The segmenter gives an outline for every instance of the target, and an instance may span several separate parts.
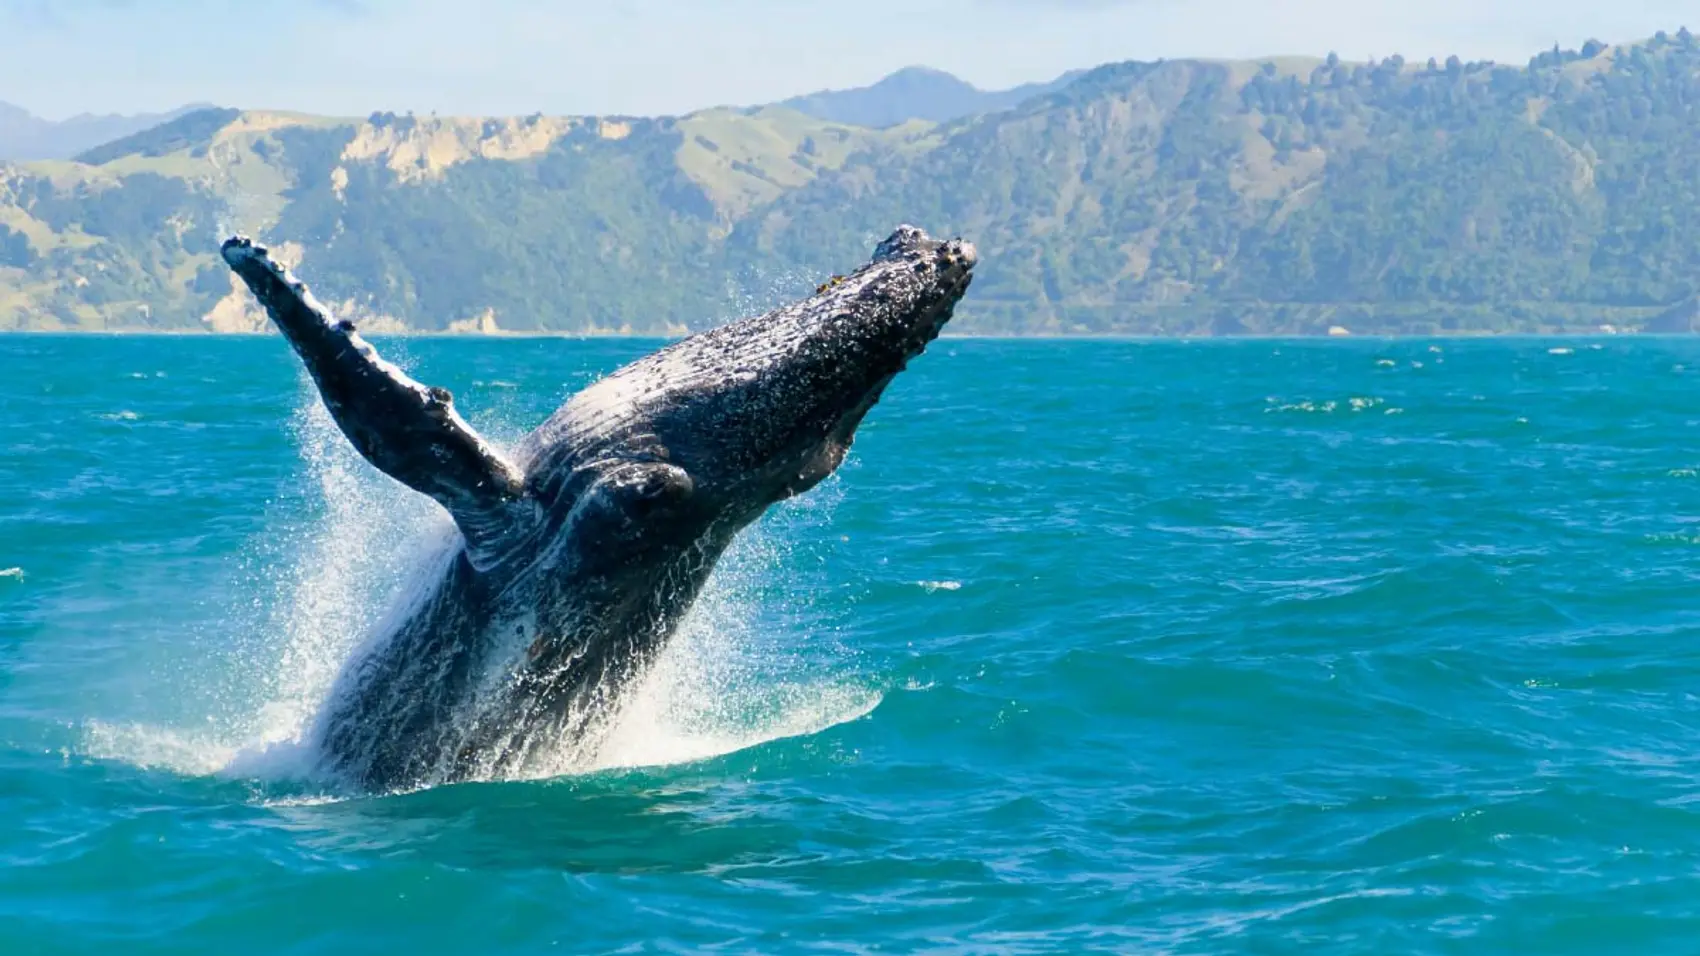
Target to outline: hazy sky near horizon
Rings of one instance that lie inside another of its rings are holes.
[[[1105,62],[1135,59],[1337,53],[1352,60],[1402,53],[1408,60],[1450,55],[1517,63],[1557,42],[1572,49],[1591,37],[1613,43],[1687,26],[1700,32],[1700,7],[1691,0],[1119,0],[861,0],[853,3],[800,0],[294,0],[286,3],[204,0],[0,0],[0,98],[55,120],[79,112],[159,111],[191,101],[354,116],[381,109],[456,114],[667,114],[716,105],[760,103],[814,90],[864,85],[902,66],[923,64],[947,70],[985,88],[1002,88]]]

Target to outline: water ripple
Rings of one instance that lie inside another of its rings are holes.
[[[0,340],[0,717],[0,952],[817,950],[1206,953],[1690,952],[1697,929],[1691,875],[1700,865],[1700,567],[1689,561],[1700,532],[1692,377],[1700,347],[1685,340],[1197,343],[953,342],[895,382],[838,478],[766,523],[672,662],[628,716],[616,761],[545,780],[479,783],[384,798],[354,796],[229,757],[255,738],[289,738],[359,630],[398,585],[407,543],[429,533],[431,510],[388,486],[300,418],[312,401],[285,345],[269,339],[165,340],[30,337]],[[458,393],[478,426],[509,441],[589,377],[649,348],[648,342],[405,342],[413,373]]]

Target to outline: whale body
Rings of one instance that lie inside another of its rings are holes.
[[[458,414],[448,391],[420,384],[381,358],[349,322],[335,320],[298,279],[246,236],[228,239],[220,251],[301,357],[335,422],[367,462],[446,508],[460,533],[439,574],[347,664],[311,732],[325,768],[368,790],[391,790],[520,772],[545,748],[579,738],[664,647],[734,537],[774,503],[814,487],[842,463],[858,426],[893,378],[939,334],[972,281],[976,249],[961,239],[939,240],[905,225],[875,247],[871,260],[849,276],[836,276],[802,301],[692,335],[619,369],[573,396],[514,448],[504,452],[482,438]]]

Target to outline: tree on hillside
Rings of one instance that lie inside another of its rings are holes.
[[[5,225],[0,223],[0,267],[29,268],[34,262],[36,258],[34,251],[27,237]]]

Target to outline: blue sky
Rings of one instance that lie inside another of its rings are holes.
[[[762,102],[816,89],[862,85],[906,64],[935,65],[990,89],[1051,77],[1068,69],[1127,59],[1341,53],[1344,58],[1461,56],[1519,62],[1556,42],[1573,48],[1589,37],[1621,42],[1686,25],[1700,32],[1700,5],[1691,0],[969,0],[556,0],[264,0],[0,0],[0,98],[56,119],[77,112],[136,112],[204,100],[232,106],[360,115],[379,109],[467,114],[564,113],[676,113],[718,104]]]

